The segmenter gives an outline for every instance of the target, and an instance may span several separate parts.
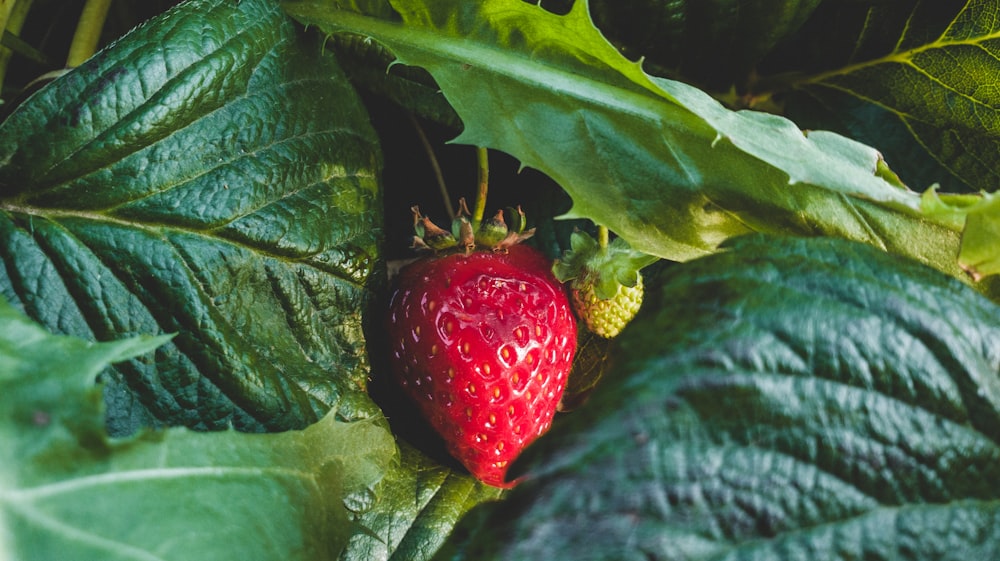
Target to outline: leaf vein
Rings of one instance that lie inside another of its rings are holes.
[[[15,502],[32,501],[91,489],[97,487],[137,482],[163,481],[194,478],[221,478],[236,477],[254,479],[264,476],[277,476],[305,481],[315,481],[313,474],[299,470],[281,467],[272,467],[252,468],[233,466],[205,466],[203,467],[162,467],[105,473],[58,481],[34,487],[4,491],[4,495]]]
[[[162,557],[128,544],[101,536],[64,522],[24,503],[13,502],[14,511],[45,528],[54,534],[63,536],[68,539],[92,546],[97,549],[113,553],[120,558],[127,558],[139,561],[169,561]],[[0,492],[0,503],[8,502]]]

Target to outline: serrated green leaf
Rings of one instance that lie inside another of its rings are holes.
[[[673,260],[684,260],[714,252],[724,240],[751,232],[836,236],[861,241],[920,260],[957,276],[965,275],[956,262],[961,225],[920,215],[920,196],[886,180],[876,150],[823,130],[806,133],[782,117],[749,111],[730,112],[706,94],[682,83],[650,77],[637,64],[627,60],[598,33],[587,12],[587,2],[577,2],[567,15],[557,15],[519,0],[494,0],[472,4],[448,1],[398,0],[392,3],[404,22],[397,23],[342,9],[327,0],[285,3],[292,16],[330,32],[368,35],[388,46],[403,63],[427,68],[466,126],[456,141],[500,149],[554,178],[574,199],[574,207],[567,216],[588,218],[613,230],[637,250]]]
[[[793,560],[836,561],[867,558],[921,560],[992,559],[1000,552],[1000,387],[1000,308],[957,281],[921,265],[852,242],[754,237],[732,244],[730,251],[667,269],[661,279],[650,279],[646,310],[621,334],[615,356],[616,369],[582,409],[558,423],[512,467],[512,476],[526,472],[529,476],[502,503],[478,507],[461,523],[439,559],[498,559]]]
[[[8,473],[0,482],[4,482],[19,469],[20,461],[38,454],[37,450],[78,440],[90,441],[97,440],[104,434],[103,420],[92,413],[100,409],[100,392],[93,385],[93,378],[109,364],[149,353],[169,341],[171,336],[148,337],[143,336],[103,343],[88,342],[72,337],[51,335],[0,298],[0,397],[3,401],[0,410],[0,443],[0,464]],[[15,429],[21,426],[33,427],[28,434],[41,436],[24,436]]]
[[[903,155],[910,151],[903,142],[894,139],[892,135],[906,135],[913,146],[912,155],[901,161],[919,166],[920,157],[937,163],[936,173],[948,175],[926,178],[927,183],[939,182],[954,190],[996,190],[1000,133],[997,107],[1000,94],[994,84],[1000,65],[998,6],[990,0],[967,0],[948,3],[921,2],[870,7],[862,25],[857,30],[852,58],[841,65],[803,80],[797,85],[823,102],[837,108],[843,119],[865,116],[858,129],[867,139]],[[862,103],[854,107],[843,99],[843,94]]]
[[[998,257],[994,241],[1000,228],[1000,210],[995,207],[990,193],[996,190],[998,133],[994,85],[998,56],[995,45],[1000,28],[996,23],[997,7],[992,2],[967,1],[954,3],[908,2],[870,7],[856,19],[863,22],[852,32],[839,28],[837,32],[853,38],[850,58],[831,69],[797,81],[801,94],[792,99],[801,114],[803,97],[830,114],[855,136],[878,146],[893,159],[904,177],[939,183],[946,190],[983,192],[977,204],[952,205],[949,211],[935,216],[936,204],[924,207],[925,214],[938,218],[952,212],[963,230],[958,256],[960,266],[976,279],[996,274]],[[832,6],[824,17],[837,21],[840,8]],[[935,191],[924,194],[925,204],[938,196]]]
[[[301,40],[293,23],[269,0],[195,0],[146,23],[23,103],[0,127],[0,294],[50,329],[97,341],[140,333],[178,333],[152,357],[121,363],[104,375],[111,430],[120,435],[143,425],[176,424],[206,429],[278,430],[304,426],[333,408],[346,420],[379,414],[363,391],[369,373],[362,318],[378,285],[380,218],[379,147],[362,106],[332,59]]]
[[[50,335],[0,300],[0,446],[0,558],[27,561],[56,559],[91,560],[208,560],[259,559],[328,560],[345,548],[350,535],[352,510],[363,510],[383,475],[397,457],[393,436],[376,420],[341,423],[332,413],[305,430],[263,435],[228,432],[197,433],[182,429],[143,433],[124,440],[109,440],[104,431],[103,402],[95,378],[107,363],[150,351],[167,340],[164,336],[93,344],[73,337]]]

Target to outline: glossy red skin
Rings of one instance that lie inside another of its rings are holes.
[[[509,465],[529,443],[548,430],[566,385],[576,349],[576,323],[562,285],[552,276],[550,261],[529,246],[512,246],[507,253],[476,252],[470,255],[458,254],[426,259],[411,264],[402,271],[390,303],[389,330],[391,346],[390,359],[396,379],[447,443],[450,453],[481,481],[499,487],[512,487],[504,478]]]

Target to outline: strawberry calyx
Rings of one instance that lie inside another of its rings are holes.
[[[526,222],[524,213],[520,207],[506,209],[507,214],[512,218],[509,226],[505,217],[505,211],[501,209],[489,219],[476,220],[469,211],[466,201],[463,197],[459,202],[459,209],[451,224],[451,232],[436,225],[427,217],[422,214],[417,206],[410,207],[414,218],[414,236],[411,248],[436,252],[443,252],[456,250],[463,251],[467,254],[479,248],[485,249],[495,252],[503,252],[512,246],[518,244],[531,237],[535,233],[535,228],[525,229]]]
[[[616,238],[605,245],[581,230],[571,235],[571,247],[553,266],[553,273],[560,282],[569,282],[573,297],[574,309],[591,331],[603,337],[614,338],[637,312],[642,300],[642,284],[641,269],[655,262],[659,258],[634,250],[623,238]]]

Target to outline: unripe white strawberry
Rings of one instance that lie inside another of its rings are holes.
[[[575,280],[571,283],[572,304],[577,314],[580,318],[591,331],[600,336],[608,339],[616,337],[620,332],[634,317],[640,309],[643,297],[643,282],[640,274],[635,285],[631,287],[619,284],[617,292],[610,298],[605,299],[598,296],[594,284],[587,282],[579,283]]]

